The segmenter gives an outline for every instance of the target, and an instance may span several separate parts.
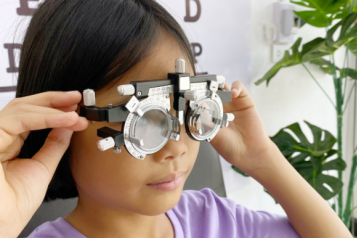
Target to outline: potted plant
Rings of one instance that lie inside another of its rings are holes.
[[[346,167],[345,158],[342,150],[343,140],[342,134],[343,130],[343,117],[347,106],[351,101],[352,92],[356,91],[357,79],[357,70],[348,67],[348,53],[357,56],[357,0],[291,0],[290,2],[307,8],[307,10],[295,12],[305,22],[315,27],[326,28],[326,38],[319,37],[303,45],[301,38],[297,39],[290,50],[286,51],[283,58],[277,63],[259,80],[254,84],[259,85],[264,82],[268,85],[280,69],[301,64],[324,92],[328,100],[336,110],[337,128],[337,133],[336,137],[329,132],[305,121],[313,135],[313,142],[308,141],[298,122],[283,128],[271,138],[294,168],[307,180],[325,200],[337,197],[336,202],[332,206],[346,226],[350,228],[353,211],[356,207],[352,207],[353,189],[356,183],[357,175],[357,146],[354,152],[350,173],[347,197],[343,197],[342,188],[344,184],[342,180]],[[318,81],[310,71],[306,64],[312,64],[318,67],[326,73],[331,75],[335,89],[335,101],[323,90]],[[334,53],[342,47],[346,49],[344,68],[336,67]],[[338,177],[332,176],[324,172],[333,170],[338,171]],[[352,87],[347,87],[348,80],[354,80]],[[300,141],[298,141],[285,130],[290,130]],[[239,169],[233,166],[234,170],[244,175]],[[323,185],[328,184],[329,189]],[[331,160],[332,156],[337,157]]]

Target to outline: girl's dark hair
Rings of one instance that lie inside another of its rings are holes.
[[[22,97],[48,91],[62,91],[77,90],[81,92],[85,89],[91,88],[97,91],[108,85],[114,83],[134,66],[144,59],[157,41],[159,33],[164,31],[174,37],[182,49],[186,53],[193,69],[194,63],[190,45],[181,27],[165,9],[153,0],[46,0],[37,9],[31,21],[25,36],[21,52],[16,97]],[[60,198],[64,199],[77,197],[78,193],[69,166],[70,146],[59,164],[47,191],[44,201],[50,201]],[[31,131],[20,152],[19,158],[32,158],[42,147],[51,129]]]

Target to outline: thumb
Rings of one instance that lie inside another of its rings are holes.
[[[63,128],[54,128],[49,134],[43,146],[32,159],[38,161],[44,165],[48,172],[48,182],[50,181],[63,155],[67,149],[69,145],[73,131]]]

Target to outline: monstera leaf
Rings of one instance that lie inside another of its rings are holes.
[[[336,142],[336,138],[329,132],[311,124],[305,121],[312,133],[313,137],[313,142],[310,142],[303,133],[299,124],[295,123],[287,127],[280,130],[276,135],[271,138],[278,147],[282,153],[296,170],[298,171],[323,198],[327,200],[335,196],[341,189],[343,185],[342,181],[335,177],[322,173],[324,171],[328,171],[332,170],[343,171],[346,167],[345,162],[340,158],[331,159],[337,154],[337,151],[332,148]],[[287,131],[293,132],[294,137]]]
[[[297,15],[309,24],[316,27],[327,27],[331,25],[333,20],[338,19],[344,18],[348,13],[350,4],[350,0],[291,0],[290,2],[304,7],[309,8],[309,10],[303,11],[296,11],[295,14]]]
[[[326,37],[326,41],[329,46],[336,48],[338,48],[344,45],[357,38],[357,26],[355,23],[357,19],[357,12],[352,12],[354,13],[349,14],[346,18],[342,20],[335,25],[329,30],[328,31]],[[332,39],[336,32],[340,27],[340,34],[337,40]]]
[[[338,152],[332,148],[336,142],[336,138],[329,132],[311,124],[305,121],[312,133],[313,137],[313,142],[310,142],[303,133],[299,124],[295,123],[280,130],[275,136],[271,137],[272,141],[276,144],[282,153],[289,162],[312,187],[326,200],[327,200],[333,197],[341,190],[343,185],[342,181],[335,177],[322,173],[324,171],[330,171],[334,170],[339,171],[343,171],[346,167],[346,163],[341,158],[333,158]],[[236,167],[232,166],[234,170],[242,175],[247,177],[247,175]]]
[[[322,58],[320,59],[314,60],[309,63],[311,63],[319,66],[321,70],[328,74],[333,74],[332,68],[333,66],[330,61],[329,61]],[[357,71],[354,69],[349,68],[345,68],[341,69],[336,66],[334,66],[336,71],[338,71],[341,78],[348,77],[349,77],[356,80],[357,78]]]
[[[299,51],[302,39],[300,37],[293,45],[290,50],[285,51],[284,57],[271,68],[262,78],[258,80],[255,84],[258,85],[266,81],[268,86],[270,81],[282,68],[287,67],[293,66],[299,64],[313,61],[318,60],[325,56],[333,54],[334,52],[342,46],[350,43],[353,43],[356,38],[357,40],[357,26],[355,23],[357,19],[357,13],[353,12],[344,19],[339,22],[327,32],[326,38],[317,38],[303,45],[301,51]],[[341,29],[339,36],[335,41],[333,37],[338,29]],[[347,71],[352,74],[353,72],[349,70],[342,70],[346,73]]]

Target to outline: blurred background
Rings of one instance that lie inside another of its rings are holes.
[[[357,196],[354,196],[357,173],[356,138],[356,87],[357,73],[356,68],[357,36],[355,0],[339,0],[335,1],[315,0],[219,0],[180,0],[176,1],[158,0],[170,12],[183,27],[191,43],[195,55],[197,72],[224,75],[230,83],[237,80],[242,81],[251,93],[268,132],[286,157],[308,182],[318,191],[340,216],[348,227],[355,223],[350,219],[357,216]],[[221,196],[225,196],[253,210],[262,210],[279,214],[285,214],[282,209],[255,179],[246,176],[219,157],[208,143],[202,143],[198,161],[184,189],[200,189],[204,187],[211,187]],[[37,0],[2,0],[0,4],[0,110],[15,96],[19,54],[23,37],[31,17],[41,1]],[[46,204],[42,206],[22,235],[26,235],[44,221],[58,217],[71,210],[75,201],[58,201],[54,205]]]

